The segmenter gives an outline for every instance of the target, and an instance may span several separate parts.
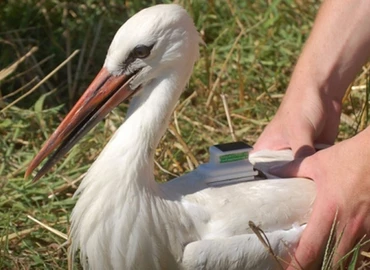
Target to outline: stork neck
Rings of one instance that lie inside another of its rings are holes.
[[[130,147],[135,148],[145,148],[146,153],[153,153],[166,129],[172,113],[187,80],[180,77],[177,72],[173,71],[166,76],[160,77],[152,80],[143,87],[138,94],[132,98],[125,122],[122,127],[123,131],[126,135],[121,136],[125,136]]]
[[[131,251],[141,247],[135,243],[146,243],[142,246],[148,254],[157,254],[156,250],[171,250],[175,258],[170,262],[166,256],[166,263],[175,265],[176,259],[180,257],[183,248],[178,239],[186,239],[189,234],[187,230],[171,233],[171,231],[163,230],[168,222],[169,217],[182,217],[186,214],[177,203],[166,199],[162,190],[156,183],[153,176],[154,166],[153,156],[160,139],[164,132],[180,94],[188,79],[183,72],[171,72],[167,77],[157,78],[145,86],[132,101],[125,122],[117,131],[94,164],[81,184],[77,193],[81,193],[72,216],[73,221],[71,234],[74,241],[73,251],[80,245],[83,256],[87,254],[91,258],[101,258],[101,254],[112,248],[117,251],[118,257],[129,254],[142,254],[143,249]],[[153,261],[145,262],[140,255],[134,262],[138,269],[149,269],[148,265],[154,265]],[[86,242],[96,241],[99,247],[90,251],[86,248]],[[179,229],[184,227],[179,219],[171,219],[171,225]],[[115,245],[110,244],[115,242],[136,244],[126,245],[121,249],[116,249]],[[116,267],[132,269],[131,262],[121,261],[128,267]],[[97,261],[97,265],[109,266],[109,262]],[[120,239],[115,239],[116,235],[120,235]],[[92,239],[90,232],[95,232]],[[147,225],[151,224],[149,232]],[[150,241],[155,238],[159,241]],[[120,218],[118,223],[116,217]]]
[[[109,146],[111,154],[118,153],[124,168],[121,166],[114,169],[124,170],[127,174],[129,170],[135,173],[134,177],[130,177],[129,181],[137,182],[138,185],[147,186],[149,183],[139,183],[143,181],[154,182],[153,176],[154,170],[153,162],[155,150],[160,140],[168,125],[172,112],[181,93],[187,81],[187,77],[183,78],[175,71],[173,71],[166,76],[158,77],[152,80],[132,99],[125,122],[119,129],[112,139]]]
[[[172,113],[182,91],[185,86],[185,83],[180,83],[177,74],[170,74],[172,75],[167,77],[154,79],[141,90],[139,94],[132,99],[128,113],[125,125],[130,123],[130,128],[137,128],[137,134],[143,136],[141,143],[148,143],[147,148],[156,148],[168,125]],[[135,121],[136,125],[131,122]]]

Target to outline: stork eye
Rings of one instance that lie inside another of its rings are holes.
[[[134,57],[134,58],[138,58],[142,59],[148,57],[150,54],[152,47],[153,49],[153,45],[151,46],[141,45],[139,45],[135,47],[132,52]]]

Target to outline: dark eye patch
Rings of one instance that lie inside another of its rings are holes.
[[[132,57],[136,59],[137,58],[143,59],[149,56],[151,52],[152,47],[153,49],[154,44],[150,46],[142,45],[137,45],[132,51]]]
[[[154,47],[154,44],[148,46],[141,44],[139,45],[137,45],[130,53],[124,62],[121,64],[122,70],[126,72],[127,71],[131,72],[130,69],[131,64],[137,59],[143,59],[149,56],[153,47]]]

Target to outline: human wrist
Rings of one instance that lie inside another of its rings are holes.
[[[287,95],[295,96],[296,99],[309,98],[313,96],[316,98],[320,98],[323,102],[332,102],[341,103],[343,97],[345,93],[347,86],[339,81],[336,75],[333,67],[328,65],[320,65],[319,61],[313,57],[309,57],[304,52],[298,61],[293,73],[290,83],[287,89]]]
[[[344,95],[347,88],[360,70],[362,65],[369,59],[370,33],[370,29],[368,26],[370,22],[370,5],[365,1],[359,1],[349,2],[345,0],[336,0],[334,1],[324,1],[316,20],[314,26],[297,63],[292,78],[294,88],[299,88],[300,84],[307,85],[307,89],[312,89],[320,94],[325,99],[330,100],[334,100],[339,103]]]
[[[293,75],[284,97],[280,111],[284,114],[285,113],[291,114],[293,118],[303,116],[308,118],[316,127],[321,125],[322,123],[339,122],[340,115],[342,106],[341,97],[337,92],[331,89],[330,82],[317,80],[317,77],[313,76],[309,69],[298,69],[296,68]]]

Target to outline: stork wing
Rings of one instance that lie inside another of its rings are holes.
[[[184,269],[203,269],[234,270],[240,269],[261,270],[280,269],[276,259],[269,253],[255,234],[245,234],[226,238],[209,239],[193,242],[187,245],[184,251],[182,263]],[[293,254],[293,250],[296,246],[306,225],[293,227],[289,230],[282,230],[266,233],[269,242],[277,257],[289,262],[290,258],[289,254]],[[281,261],[281,265],[286,268],[287,264]]]

